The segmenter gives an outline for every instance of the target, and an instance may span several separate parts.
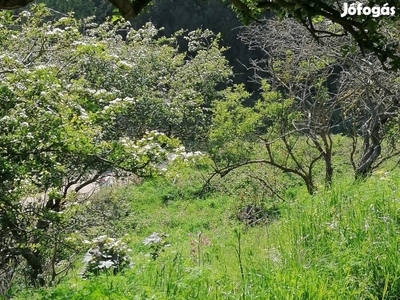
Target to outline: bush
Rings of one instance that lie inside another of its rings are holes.
[[[92,239],[92,242],[86,242],[92,246],[87,252],[84,257],[83,261],[85,265],[80,275],[83,277],[88,277],[91,275],[98,275],[102,272],[107,270],[112,269],[114,275],[119,271],[125,268],[134,266],[130,259],[128,252],[132,251],[127,246],[121,239],[116,239],[108,237],[105,235]]]

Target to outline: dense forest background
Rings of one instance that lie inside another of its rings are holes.
[[[208,29],[216,33],[222,33],[221,45],[227,48],[225,56],[232,67],[234,72],[233,83],[244,83],[246,86],[246,90],[257,93],[259,85],[252,82],[248,79],[253,75],[253,70],[248,70],[247,67],[249,60],[260,56],[260,50],[255,50],[249,51],[248,47],[237,38],[239,32],[243,29],[243,25],[231,8],[228,3],[223,3],[218,0],[204,1],[166,0],[159,0],[143,13],[131,21],[132,27],[139,30],[146,22],[151,22],[158,28],[163,28],[162,35],[169,36],[181,29],[192,31],[199,28]],[[74,0],[67,1],[45,0],[41,0],[37,3],[44,3],[49,7],[63,14],[73,11],[76,18],[85,18],[91,16],[95,16],[95,21],[101,23],[107,18],[117,13],[108,0],[92,0],[88,1]],[[181,43],[182,48],[186,43]]]

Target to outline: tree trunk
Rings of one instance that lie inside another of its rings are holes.
[[[34,251],[29,251],[25,253],[22,253],[22,255],[26,260],[28,264],[32,269],[30,272],[31,281],[34,286],[37,287],[39,286],[42,287],[46,285],[46,281],[42,275],[43,273],[43,264],[44,266],[43,258],[40,252],[38,250]],[[61,206],[61,197],[56,198],[52,198],[48,199],[44,209],[47,210],[60,211],[61,209],[60,204]],[[36,228],[41,231],[47,232],[49,228],[49,221],[40,217],[36,224]],[[39,243],[41,238],[40,234],[33,239],[32,243],[35,244]]]
[[[330,152],[329,152],[324,155],[325,165],[325,185],[328,189],[331,186],[332,182],[333,173],[332,160],[332,156]]]
[[[301,176],[305,183],[307,188],[308,193],[311,195],[313,195],[315,191],[315,187],[313,182],[312,177],[305,176]]]
[[[9,229],[13,235],[16,241],[18,241],[22,246],[19,250],[19,254],[25,259],[29,268],[29,274],[30,280],[32,285],[36,287],[42,287],[46,285],[46,281],[43,273],[44,259],[43,254],[37,249],[33,251],[30,247],[41,242],[40,241],[43,236],[39,233],[32,238],[28,240],[26,236],[16,224],[17,223],[10,220],[3,221],[3,225]],[[48,210],[60,211],[61,198],[51,198],[47,200],[46,207],[43,209]],[[45,217],[40,217],[36,224],[36,229],[40,232],[46,232],[49,228],[49,221],[44,218]]]
[[[363,147],[363,154],[361,159],[355,171],[355,179],[364,178],[368,176],[372,173],[373,163],[377,160],[381,153],[381,139],[382,141],[381,132],[381,122],[378,120],[371,119],[366,125],[363,130],[363,136],[364,140]]]
[[[24,257],[28,264],[31,269],[29,270],[29,274],[32,285],[36,287],[44,287],[46,284],[43,274],[43,264],[40,258],[40,254],[39,253],[35,253],[31,250],[27,248],[23,249],[22,248],[21,255]]]

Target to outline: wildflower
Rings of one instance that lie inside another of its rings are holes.
[[[162,240],[162,236],[158,233],[155,232],[153,233],[144,240],[143,243],[144,245],[155,244],[160,243]]]

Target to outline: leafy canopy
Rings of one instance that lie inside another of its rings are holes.
[[[22,256],[28,264],[28,276],[34,285],[46,285],[46,278],[53,278],[59,273],[54,266],[57,261],[49,252],[62,253],[55,248],[75,229],[71,227],[64,210],[78,199],[75,194],[111,170],[117,177],[132,174],[140,176],[157,176],[164,171],[159,167],[168,160],[168,155],[182,149],[180,140],[187,141],[205,133],[210,117],[205,114],[210,102],[219,96],[216,86],[230,75],[231,71],[218,45],[218,37],[208,31],[197,31],[185,34],[181,32],[170,38],[160,37],[159,31],[151,23],[138,30],[131,29],[128,23],[106,23],[98,25],[88,20],[78,21],[71,16],[55,19],[48,8],[38,4],[30,11],[24,11],[16,18],[9,12],[0,12],[0,81],[0,250],[0,265],[7,266],[10,260],[17,260]],[[187,39],[188,52],[178,52],[177,38]],[[35,195],[43,201],[38,205],[32,199]],[[49,260],[53,263],[53,270],[49,266]],[[34,208],[29,208],[32,201]]]
[[[385,0],[364,0],[359,2],[360,7],[378,7],[379,17],[376,13],[362,14],[357,13],[344,15],[346,0],[313,0],[309,1],[287,0],[229,0],[230,4],[245,24],[256,20],[262,14],[269,12],[277,15],[281,18],[293,18],[305,27],[314,38],[323,41],[325,36],[337,36],[350,35],[357,46],[365,52],[373,52],[387,69],[397,70],[400,66],[399,43],[393,36],[393,32],[398,31],[398,23],[400,16],[396,9],[400,7],[400,0],[394,0],[389,2]],[[138,15],[151,4],[153,0],[109,0],[119,11],[122,16],[128,20]],[[11,9],[27,5],[34,0],[15,0],[11,1],[0,1],[0,9]],[[322,19],[330,20],[334,26],[328,30],[320,28],[319,23]],[[347,51],[354,49],[354,43],[344,45]],[[220,0],[227,3],[227,0]]]

